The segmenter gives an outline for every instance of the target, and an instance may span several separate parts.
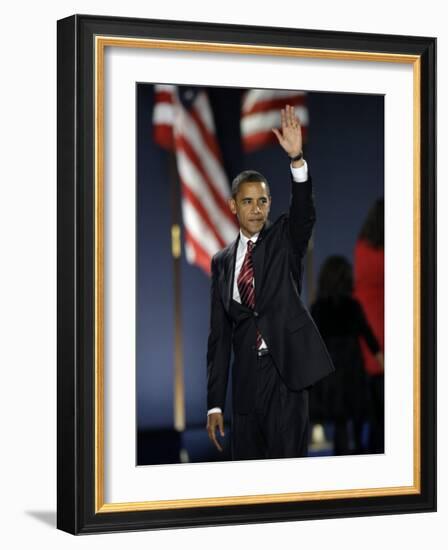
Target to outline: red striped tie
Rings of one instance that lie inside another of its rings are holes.
[[[251,240],[248,240],[247,245],[247,251],[238,277],[237,282],[239,293],[240,293],[241,303],[251,309],[255,309],[254,272],[252,258],[252,252],[254,244]],[[256,339],[257,349],[260,348],[262,341],[262,337],[257,328],[257,335]]]

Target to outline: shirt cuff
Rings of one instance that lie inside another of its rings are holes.
[[[212,413],[222,413],[222,411],[220,407],[214,407],[216,408],[211,408],[213,409],[208,410],[207,415],[211,414]]]
[[[296,168],[292,166],[291,162],[290,167],[292,175],[294,181],[299,182],[304,182],[308,180],[308,167],[306,162],[303,158],[304,164],[300,167]]]

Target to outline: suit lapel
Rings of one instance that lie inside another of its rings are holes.
[[[229,247],[226,253],[224,261],[224,283],[221,288],[222,290],[222,297],[225,305],[229,310],[233,295],[234,277],[237,249],[240,239],[239,235]],[[273,224],[268,219],[260,233],[253,251],[253,260],[255,284],[256,302],[257,304],[257,294],[262,287],[264,272],[265,247],[264,243],[265,231]]]
[[[255,246],[253,250],[253,255],[252,255],[254,271],[255,287],[255,303],[258,304],[259,303],[258,298],[259,292],[262,287],[264,274],[265,245],[264,241],[265,233],[266,229],[270,227],[271,223],[268,219],[266,223],[263,227],[259,235]]]
[[[226,254],[225,261],[225,278],[224,293],[223,300],[229,310],[230,305],[233,294],[234,275],[237,249],[239,241],[239,233],[238,236],[229,248]]]

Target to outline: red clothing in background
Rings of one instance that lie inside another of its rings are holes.
[[[355,245],[354,258],[354,295],[362,305],[367,319],[372,330],[377,339],[380,346],[380,350],[384,353],[384,249],[373,248],[369,243],[359,238]],[[369,375],[375,375],[383,372],[377,360],[367,346],[364,340],[360,338],[360,343],[366,370]]]

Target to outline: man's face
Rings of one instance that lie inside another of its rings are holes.
[[[269,215],[271,201],[266,184],[263,182],[246,182],[240,185],[236,198],[229,199],[229,206],[233,214],[237,216],[241,230],[246,237],[250,237],[259,232],[260,232]]]

